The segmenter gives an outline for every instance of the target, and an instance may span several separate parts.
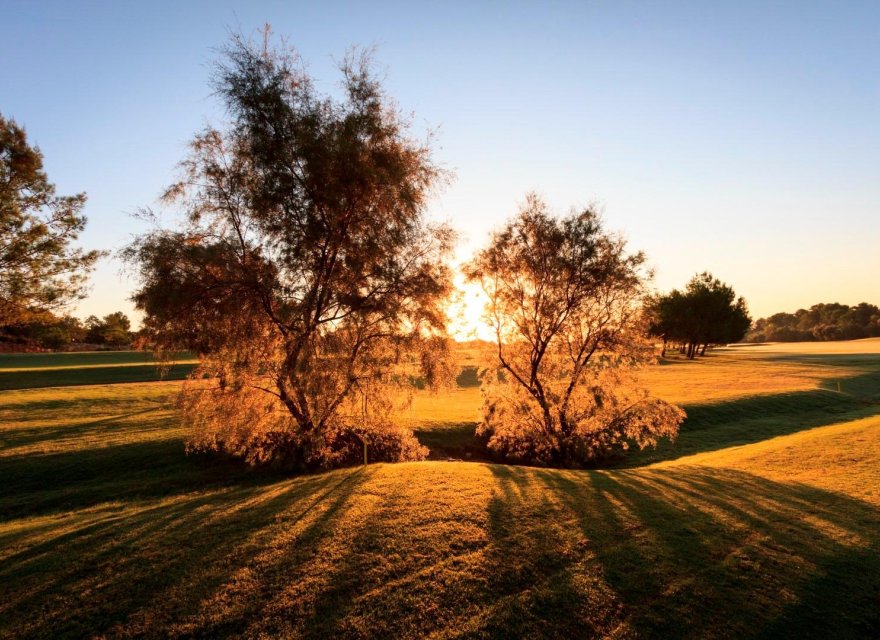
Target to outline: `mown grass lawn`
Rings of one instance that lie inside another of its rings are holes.
[[[151,382],[159,380],[181,380],[191,373],[197,362],[187,353],[178,353],[160,369],[151,353],[135,351],[101,352],[0,354],[0,390],[25,389],[77,385],[113,384],[139,382]]]
[[[250,472],[230,462],[183,456],[182,436],[170,404],[178,382],[164,382],[11,390],[0,393],[0,637],[407,637],[614,637],[709,637],[880,638],[880,355],[745,353],[733,350],[699,363],[674,362],[649,373],[659,394],[684,397],[691,416],[676,445],[622,462],[638,468],[573,471],[534,469],[475,462],[384,464],[296,478]],[[449,396],[418,396],[411,412],[420,437],[434,437],[454,452],[477,417],[479,397],[476,387],[463,387]],[[708,378],[720,389],[714,400]]]

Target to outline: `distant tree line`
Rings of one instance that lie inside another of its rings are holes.
[[[880,310],[877,306],[863,302],[854,306],[835,303],[823,303],[814,305],[807,309],[800,309],[793,313],[779,313],[757,320],[745,338],[746,342],[783,342],[848,340],[880,336]]]
[[[83,320],[69,315],[59,316],[47,312],[37,315],[33,315],[26,321],[0,327],[0,341],[10,350],[48,349],[53,350],[61,350],[84,345],[108,348],[118,348],[131,345],[135,337],[128,317],[123,312],[115,312],[100,318],[93,315]]]
[[[737,297],[732,287],[722,282],[709,273],[705,272],[693,277],[682,291],[675,289],[668,293],[651,298],[645,308],[649,321],[649,334],[663,340],[662,355],[666,355],[667,348],[671,345],[691,359],[704,354],[709,346],[737,342],[743,338],[751,325],[751,321],[745,300],[741,297]]]

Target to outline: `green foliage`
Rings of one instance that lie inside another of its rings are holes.
[[[181,206],[188,223],[182,228],[147,233],[128,248],[126,254],[141,278],[133,300],[145,314],[144,338],[160,350],[184,347],[203,357],[199,372],[217,383],[188,385],[180,402],[193,434],[192,449],[219,449],[255,462],[284,462],[292,465],[331,466],[349,461],[344,451],[352,437],[400,437],[400,446],[383,448],[405,459],[424,455],[411,435],[393,423],[394,404],[402,383],[417,375],[432,385],[455,377],[453,368],[441,362],[450,354],[445,336],[445,300],[452,288],[447,259],[454,238],[449,228],[429,226],[423,217],[427,199],[442,174],[431,161],[429,148],[410,139],[408,126],[382,91],[366,56],[349,56],[342,64],[342,98],[338,100],[319,93],[294,52],[235,39],[217,70],[217,87],[232,121],[226,131],[210,128],[194,139],[190,157],[182,163],[183,179],[167,191],[167,202]]]
[[[785,342],[847,340],[880,336],[880,310],[877,306],[863,302],[852,307],[837,303],[817,304],[807,309],[800,309],[794,313],[779,313],[757,320],[745,340],[749,342]]]
[[[0,327],[0,339],[8,343],[17,344],[22,348],[35,347],[56,350],[62,350],[78,343],[107,348],[118,348],[131,345],[134,335],[130,330],[130,321],[123,312],[115,312],[107,315],[100,319],[92,315],[83,322],[77,318],[68,315],[60,317],[48,312],[31,315],[28,320],[4,327]]]
[[[35,314],[62,308],[73,300],[83,297],[88,275],[102,252],[85,251],[71,246],[85,227],[86,219],[81,213],[86,201],[86,195],[58,196],[43,169],[43,158],[39,150],[29,145],[23,128],[0,115],[0,326],[26,321]]]
[[[742,297],[737,298],[732,287],[705,272],[695,276],[688,283],[684,291],[674,290],[667,294],[650,298],[645,307],[650,321],[649,330],[652,335],[664,340],[664,354],[668,342],[677,343],[690,360],[704,353],[707,346],[735,342],[742,339],[751,323],[746,303]]]
[[[623,240],[604,231],[597,213],[589,209],[559,219],[550,215],[544,202],[530,194],[517,216],[492,236],[490,243],[467,267],[468,279],[479,282],[487,296],[486,317],[496,336],[495,357],[483,376],[483,420],[477,432],[488,439],[488,447],[504,460],[544,465],[575,466],[596,461],[622,449],[655,445],[660,438],[674,438],[684,413],[673,405],[650,397],[632,381],[632,370],[652,358],[638,306],[643,291],[642,254],[627,255]]]
[[[130,322],[127,316],[121,312],[115,312],[105,316],[101,319],[91,315],[86,321],[85,325],[87,330],[84,338],[86,343],[118,347],[131,344],[133,335],[130,329]]]
[[[69,316],[59,317],[47,312],[37,314],[31,314],[27,320],[0,328],[0,340],[16,349],[25,350],[34,346],[46,349],[62,349],[76,342],[83,342],[86,330],[81,321],[75,317]]]

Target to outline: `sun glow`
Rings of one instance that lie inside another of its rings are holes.
[[[484,318],[485,306],[488,300],[486,295],[478,284],[466,282],[460,273],[455,277],[456,295],[447,308],[449,319],[449,333],[456,341],[463,342],[479,339],[484,340],[494,340],[494,334]]]

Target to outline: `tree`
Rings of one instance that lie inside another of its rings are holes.
[[[663,355],[665,355],[667,343],[671,341],[679,344],[682,352],[690,359],[703,354],[710,345],[727,344],[742,339],[752,324],[745,299],[737,296],[732,288],[706,272],[693,277],[688,283],[684,292],[673,290],[669,294],[652,297],[646,304],[647,315],[651,318],[649,326],[650,334],[663,340]]]
[[[114,346],[118,347],[130,344],[133,336],[130,330],[130,322],[127,316],[122,312],[114,312],[100,319],[95,316],[91,316],[86,319],[86,329],[85,341],[91,344]]]
[[[115,312],[104,316],[103,321],[104,328],[103,333],[104,343],[113,346],[122,346],[130,344],[132,339],[132,335],[130,329],[131,326],[128,317],[122,312]]]
[[[668,343],[676,338],[682,331],[681,324],[686,315],[685,306],[687,301],[684,295],[680,291],[674,290],[668,294],[651,296],[646,298],[645,309],[646,316],[649,320],[648,331],[650,335],[662,339],[661,357],[665,357]]]
[[[432,163],[429,147],[411,139],[408,126],[382,91],[367,55],[349,55],[341,65],[343,98],[337,100],[319,94],[294,52],[270,47],[268,40],[260,46],[234,37],[217,69],[216,86],[232,121],[226,130],[209,128],[193,139],[191,156],[182,163],[182,180],[169,189],[165,200],[181,206],[187,222],[179,229],[151,231],[127,248],[126,255],[139,271],[140,285],[132,299],[145,314],[145,339],[162,349],[189,348],[199,352],[202,363],[180,399],[191,450],[219,449],[255,462],[276,462],[309,467],[327,467],[359,461],[367,444],[374,459],[418,459],[427,451],[395,421],[395,406],[415,371],[431,385],[451,378],[444,300],[452,289],[447,259],[454,237],[448,228],[427,224],[424,214],[427,199],[444,174]]]
[[[483,375],[483,417],[478,433],[488,437],[488,447],[505,459],[544,465],[579,466],[633,445],[643,447],[655,444],[661,437],[674,437],[685,414],[677,407],[650,397],[633,383],[634,367],[652,358],[639,305],[643,292],[643,254],[627,255],[624,241],[604,231],[598,215],[590,208],[559,219],[549,215],[547,207],[536,195],[529,195],[516,217],[493,235],[488,246],[477,254],[465,271],[469,280],[479,282],[488,298],[486,317],[495,334],[496,361]]]
[[[101,252],[82,250],[71,246],[85,227],[86,219],[81,213],[86,201],[86,195],[58,196],[43,169],[43,158],[38,148],[29,145],[23,128],[0,115],[0,326],[26,321],[33,315],[62,308],[72,301],[83,297],[87,278]]]
[[[61,317],[53,317],[34,323],[30,328],[33,337],[42,347],[52,349],[61,349],[72,344],[83,340],[85,332],[81,322],[76,318],[68,315]]]

